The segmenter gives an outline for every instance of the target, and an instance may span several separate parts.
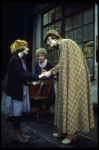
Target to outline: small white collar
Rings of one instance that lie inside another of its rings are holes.
[[[47,59],[45,59],[45,62],[43,67],[45,67],[47,63]],[[41,67],[40,62],[39,60],[38,62],[40,67]]]

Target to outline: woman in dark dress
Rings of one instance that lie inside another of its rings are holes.
[[[35,65],[34,74],[38,74],[38,75],[47,71],[48,71],[53,68],[53,64],[48,60],[46,59],[47,53],[47,52],[45,48],[40,48],[36,50],[36,56],[38,59],[38,60]],[[52,92],[51,93],[49,102],[45,105],[45,107],[48,111],[50,109],[50,105],[52,105],[55,101],[55,90],[54,85],[53,83]],[[48,77],[50,78],[42,78],[41,81],[44,80],[54,80],[53,77]],[[41,93],[42,97],[43,95],[44,88]],[[33,85],[36,85],[37,83],[38,82],[34,82]]]
[[[7,74],[6,75],[3,86],[3,92],[1,104],[1,111],[5,113],[6,115],[11,116],[13,129],[14,129],[14,133],[13,140],[18,142],[21,143],[26,143],[29,141],[30,137],[30,136],[24,134],[21,128],[20,124],[20,120],[19,116],[23,115],[22,114],[22,112],[29,112],[30,110],[30,104],[29,97],[27,81],[31,82],[35,80],[38,80],[43,76],[30,73],[29,72],[24,60],[23,57],[28,54],[29,48],[28,49],[28,44],[26,41],[22,40],[16,40],[11,46],[10,48],[12,56],[9,61],[8,66]]]

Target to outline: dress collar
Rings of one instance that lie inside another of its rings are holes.
[[[43,68],[45,67],[47,63],[47,59],[45,59],[44,67]],[[41,68],[40,62],[38,59],[38,63]]]

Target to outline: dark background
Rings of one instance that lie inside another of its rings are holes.
[[[30,48],[29,53],[26,58],[26,63],[28,68],[31,73],[32,69],[32,44],[33,36],[32,38],[33,32],[33,14],[34,6],[38,5],[37,4],[37,3],[26,3],[12,2],[14,3],[8,2],[1,2],[1,82],[3,82],[5,76],[7,71],[7,68],[9,60],[11,57],[12,56],[10,52],[10,47],[13,42],[17,39],[26,40],[28,42],[29,50]]]

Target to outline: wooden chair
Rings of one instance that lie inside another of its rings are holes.
[[[37,106],[36,109],[31,110],[31,113],[35,113],[36,111],[37,115],[36,117],[38,121],[40,117],[40,116],[42,113],[43,106],[42,108],[41,104],[47,103],[47,101],[49,101],[50,94],[52,90],[53,82],[55,81],[51,80],[45,80],[41,82],[40,87],[38,93],[34,96],[30,96],[30,103],[32,103],[32,104],[36,102],[38,104],[38,108]],[[41,96],[42,89],[43,91],[44,89],[43,94],[43,96]]]

